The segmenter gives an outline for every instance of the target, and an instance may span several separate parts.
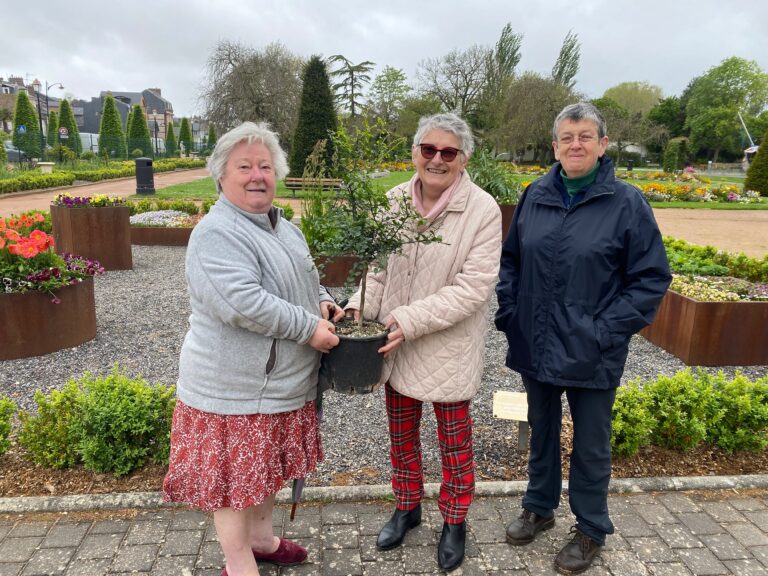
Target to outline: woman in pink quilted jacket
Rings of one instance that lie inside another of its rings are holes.
[[[438,114],[421,119],[412,145],[412,159],[417,171],[413,178],[390,192],[399,197],[404,190],[410,196],[417,211],[428,220],[430,226],[443,240],[439,243],[406,245],[402,254],[391,256],[384,271],[368,273],[365,314],[390,328],[388,343],[378,351],[386,356],[384,377],[391,449],[392,483],[397,505],[394,514],[378,534],[377,547],[385,551],[401,545],[408,530],[420,524],[423,477],[419,432],[423,401],[432,402],[437,421],[443,472],[438,504],[444,523],[438,549],[438,563],[443,570],[458,568],[464,557],[466,530],[465,520],[474,492],[474,468],[470,403],[478,388],[482,373],[488,302],[497,281],[501,243],[501,214],[495,199],[473,183],[465,168],[475,146],[469,126],[455,114]],[[360,293],[352,297],[346,309],[357,311]]]

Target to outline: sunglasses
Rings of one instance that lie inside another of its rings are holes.
[[[452,162],[462,150],[451,147],[447,147],[440,149],[433,145],[429,144],[419,144],[418,147],[420,148],[421,154],[425,159],[430,160],[434,158],[439,151],[441,155],[442,160],[448,163]]]

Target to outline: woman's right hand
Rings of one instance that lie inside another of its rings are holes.
[[[349,308],[345,310],[345,316],[349,318],[351,317],[351,318],[356,321],[360,319],[359,318],[360,314],[358,309],[350,308]]]
[[[339,343],[339,338],[335,334],[335,325],[327,320],[321,318],[315,330],[308,343],[314,349],[323,353],[327,353]]]

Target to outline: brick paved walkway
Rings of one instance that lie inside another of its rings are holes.
[[[154,575],[218,576],[224,563],[210,516],[180,508],[155,510],[7,515],[0,518],[0,576],[142,574]],[[706,492],[674,492],[610,495],[610,509],[617,529],[588,575],[768,575],[768,490]],[[385,553],[375,550],[376,534],[391,513],[392,503],[352,502],[301,505],[293,522],[288,520],[288,507],[280,504],[275,513],[275,533],[295,540],[310,549],[308,564],[279,570],[267,563],[259,567],[262,575],[381,575],[440,574],[436,560],[436,546],[442,522],[434,500],[425,501],[423,524],[409,533],[402,547]],[[573,519],[563,501],[554,530],[543,533],[533,544],[519,548],[506,544],[504,527],[518,515],[519,496],[479,497],[470,509],[467,556],[457,575],[521,576],[554,574],[552,559],[566,540]]]

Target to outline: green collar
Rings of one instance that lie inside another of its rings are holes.
[[[561,167],[560,175],[561,176],[569,196],[573,197],[580,191],[590,186],[596,179],[600,163],[598,160],[593,169],[584,176],[572,178],[568,177]]]

